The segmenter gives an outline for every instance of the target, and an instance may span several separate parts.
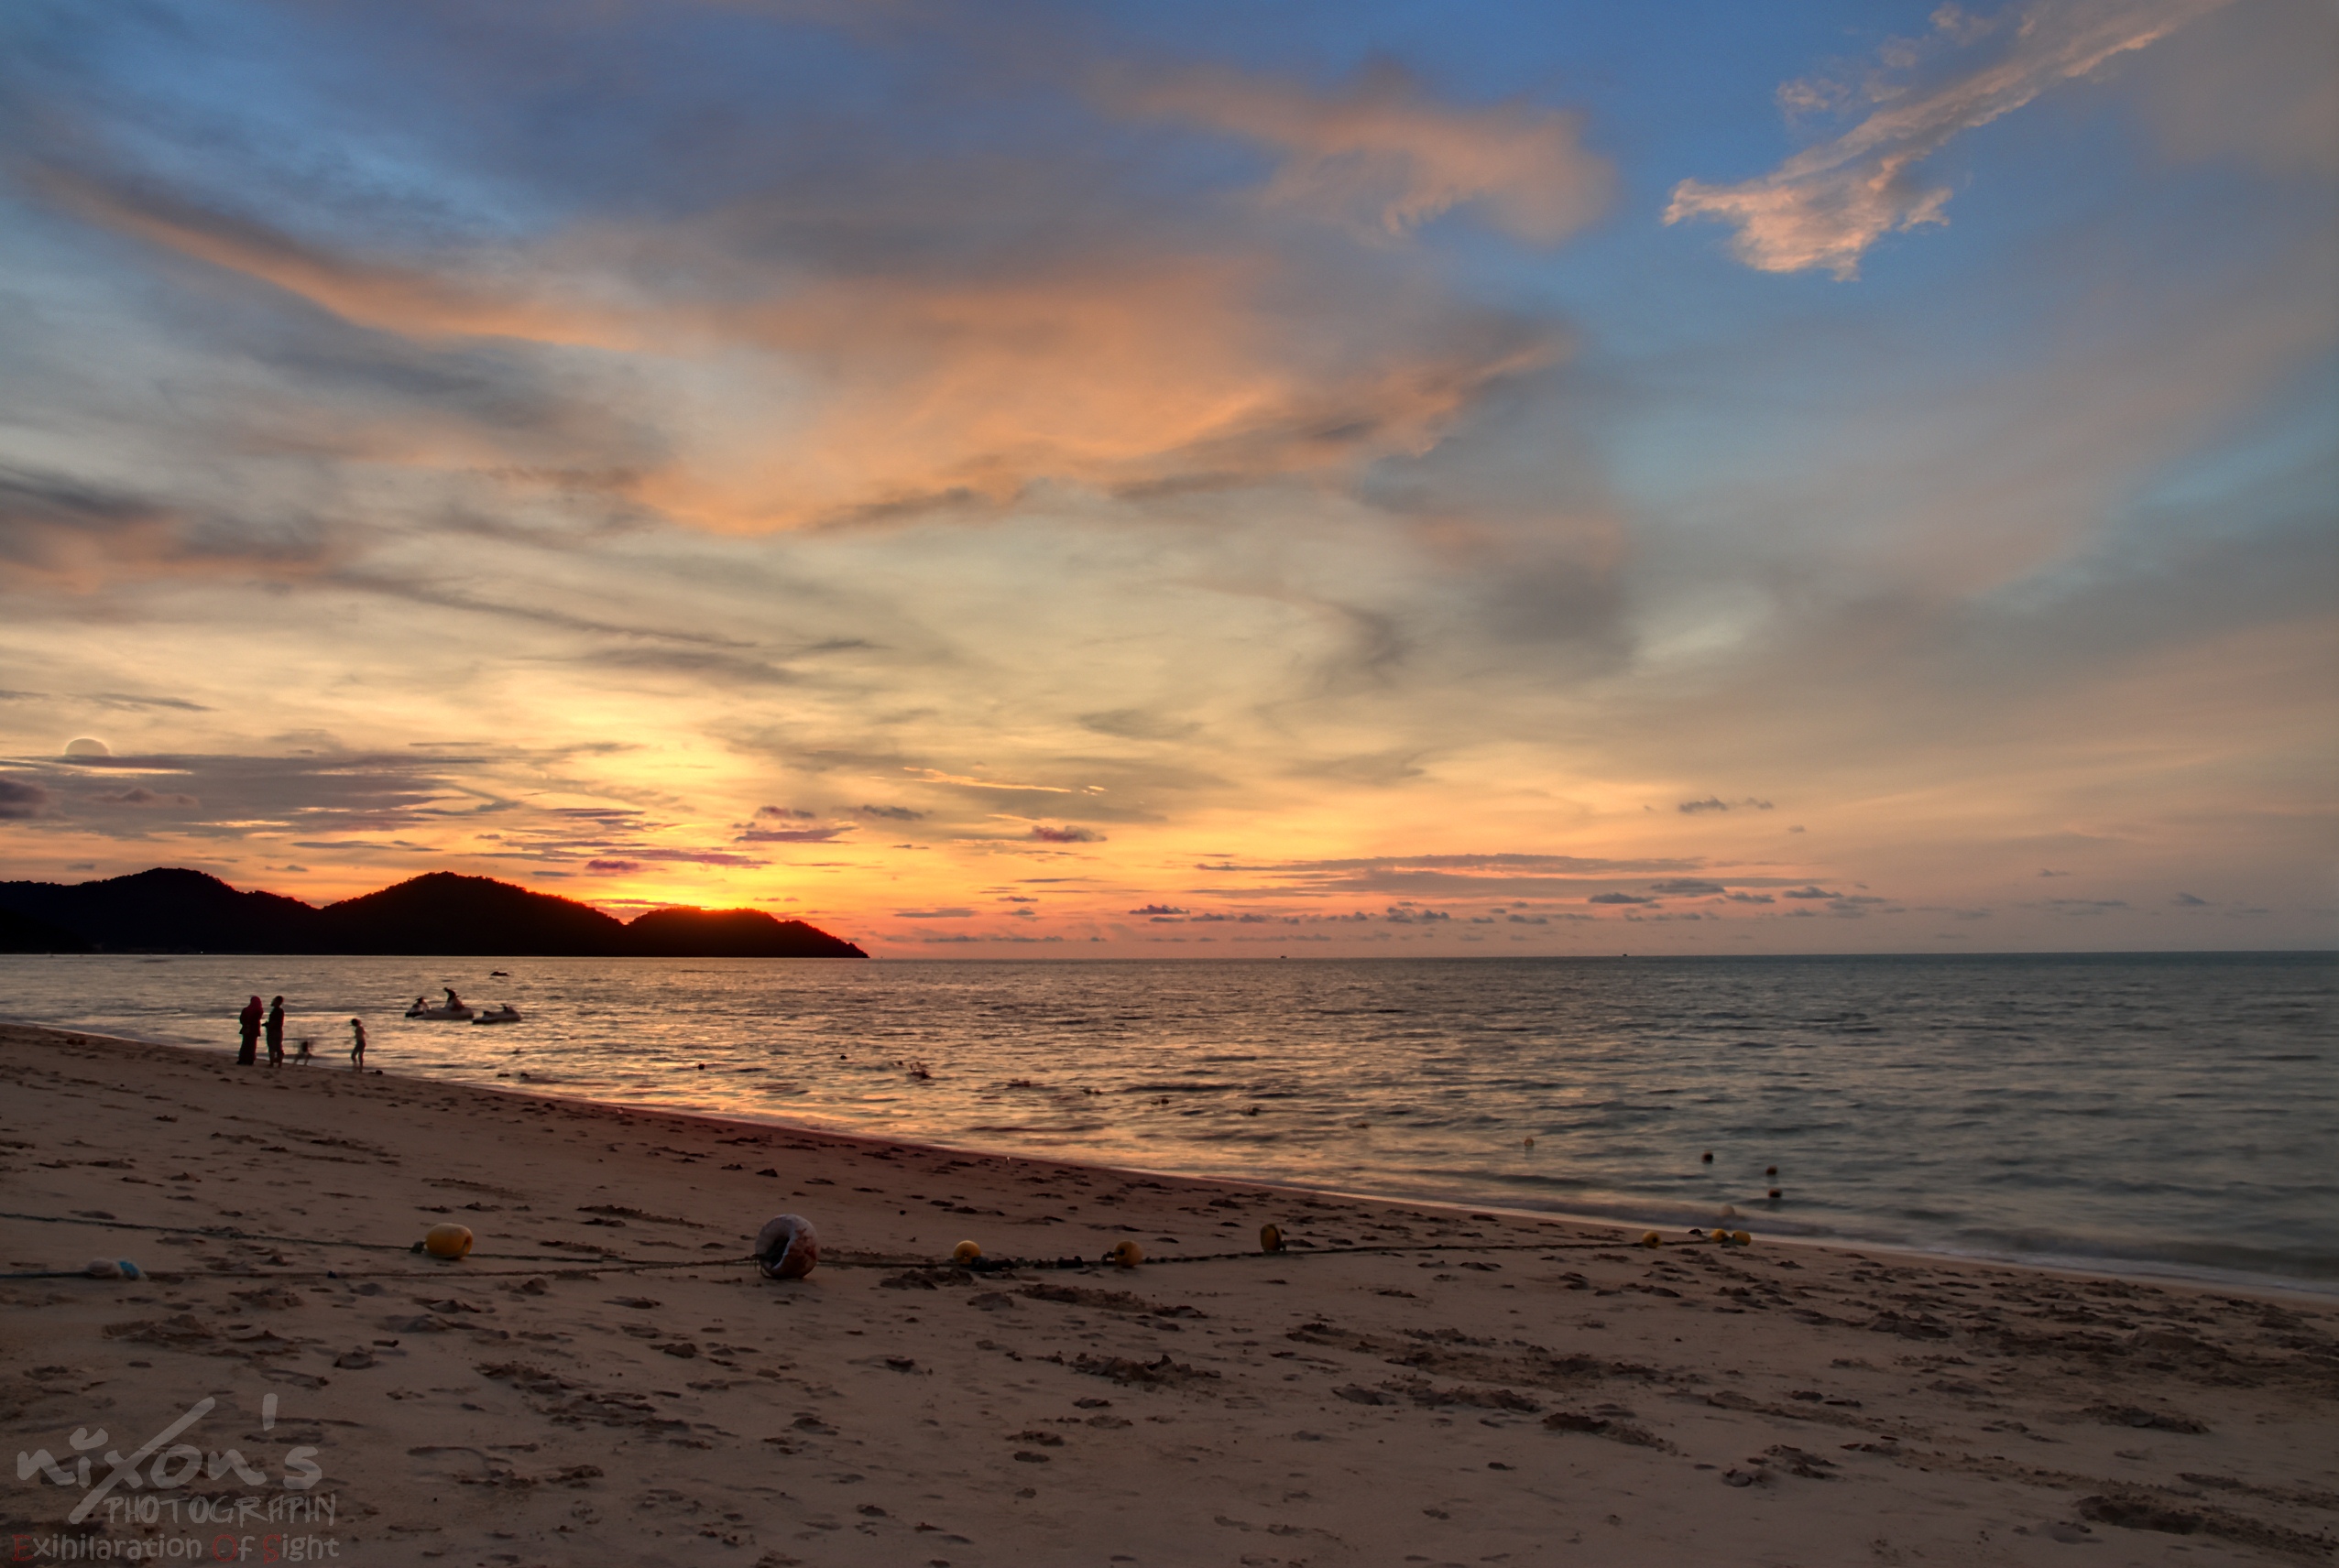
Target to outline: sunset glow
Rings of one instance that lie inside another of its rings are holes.
[[[2339,345],[2339,23],[2322,0],[2040,0],[2013,6],[1254,6],[331,5],[170,0],[141,7],[32,4],[5,21],[8,157],[0,177],[0,876],[71,881],[172,865],[321,902],[439,868],[493,876],[607,908],[751,905],[814,922],[885,957],[1984,951],[2329,947],[2336,937]]]

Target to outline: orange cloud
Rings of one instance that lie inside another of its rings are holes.
[[[457,256],[447,277],[418,266],[354,260],[243,220],[50,170],[40,180],[51,198],[88,221],[282,289],[361,326],[421,339],[470,335],[619,351],[672,453],[616,475],[613,488],[679,519],[725,531],[754,533],[956,506],[998,506],[1044,481],[1117,493],[1335,474],[1378,456],[1425,452],[1492,383],[1548,365],[1558,352],[1550,335],[1459,311],[1429,283],[1317,273],[1302,289],[1266,255],[1131,254],[1077,244],[1055,263],[1003,276],[870,274],[771,282],[772,265],[735,252],[725,217],[661,235],[599,230],[544,243],[519,266]],[[465,452],[439,431],[381,435],[421,442],[410,459],[555,473],[607,467],[595,452],[548,462],[533,431],[521,456]],[[659,276],[683,303],[655,298],[628,278]]]
[[[1117,493],[1335,473],[1376,456],[1425,451],[1491,382],[1547,364],[1556,351],[1545,338],[1465,328],[1440,343],[1437,322],[1414,341],[1349,345],[1274,315],[1262,267],[1217,258],[1094,258],[1049,275],[1001,280],[841,279],[739,313],[735,327],[771,353],[771,363],[740,373],[753,397],[720,435],[644,483],[641,497],[670,512],[715,528],[753,529],[842,520],[955,503],[998,505],[1046,480]],[[810,412],[792,420],[781,386],[811,367],[818,375]],[[1433,316],[1434,304],[1393,301],[1394,310]]]
[[[1183,118],[1281,149],[1285,159],[1264,193],[1267,201],[1368,223],[1388,235],[1403,235],[1459,206],[1481,206],[1496,225],[1522,239],[1549,245],[1587,225],[1605,209],[1612,191],[1612,169],[1580,145],[1579,120],[1569,114],[1512,103],[1483,109],[1456,109],[1429,102],[1402,71],[1385,66],[1367,72],[1348,90],[1322,96],[1291,83],[1221,69],[1197,70],[1139,81],[1125,76],[1109,80],[1105,96],[1123,113]]]

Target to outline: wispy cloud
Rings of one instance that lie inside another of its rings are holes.
[[[40,786],[0,776],[0,818],[20,820],[38,815],[49,800],[49,792]]]
[[[353,258],[301,240],[262,223],[195,202],[150,182],[104,179],[59,162],[31,168],[28,183],[58,205],[89,221],[202,262],[268,283],[360,325],[413,335],[496,337],[610,348],[639,347],[642,333],[618,313],[563,308],[507,282],[486,278],[475,283],[418,267]]]
[[[102,706],[136,710],[159,709],[191,713],[206,713],[214,711],[207,705],[179,698],[112,692],[93,693],[88,700]]]
[[[1550,854],[1484,853],[1481,854],[1443,854],[1348,859],[1273,861],[1248,864],[1198,862],[1196,869],[1207,871],[1253,871],[1294,875],[1405,868],[1502,872],[1606,874],[1695,869],[1698,862],[1680,860],[1618,860]]]
[[[182,792],[158,792],[142,786],[137,786],[124,791],[97,796],[101,801],[143,807],[196,807],[202,803],[196,796]]]
[[[1274,148],[1284,158],[1262,198],[1400,237],[1459,207],[1480,207],[1495,225],[1523,239],[1553,245],[1598,217],[1610,199],[1614,179],[1608,162],[1584,148],[1577,115],[1518,103],[1472,110],[1437,103],[1401,67],[1383,60],[1335,93],[1316,93],[1293,82],[1218,68],[1192,70],[1143,78],[1126,71],[1108,75],[1105,99],[1122,112],[1179,117]]]
[[[929,768],[910,768],[903,769],[927,782],[990,790],[1069,794],[1077,792],[1070,787],[1011,781],[954,774]]]
[[[1947,4],[1936,12],[1933,36],[1887,46],[1875,71],[1857,88],[1827,82],[1790,84],[1781,100],[1795,111],[1858,103],[1862,117],[1842,135],[1792,156],[1769,174],[1732,185],[1683,180],[1673,191],[1665,222],[1711,216],[1735,226],[1732,253],[1751,267],[1774,273],[1822,269],[1843,280],[1857,277],[1861,259],[1877,241],[1894,233],[1940,222],[1951,191],[1925,180],[1920,166],[1956,136],[2019,109],[2060,82],[2093,74],[2119,57],[2148,47],[2229,0],[2037,0],[2017,11],[1986,22]]]
[[[271,532],[220,525],[196,508],[153,499],[68,476],[0,468],[0,588],[87,591],[121,580],[159,576],[302,579],[316,577],[336,552],[335,543],[320,525]],[[140,699],[116,697],[115,705],[135,705]]]
[[[1270,214],[1158,215],[1055,206],[1025,242],[982,262],[903,240],[830,256],[837,237],[802,215],[808,193],[781,184],[673,221],[631,229],[613,222],[526,239],[434,236],[371,251],[237,210],[246,194],[177,188],[136,161],[114,169],[59,157],[27,161],[27,187],[57,212],[143,244],[176,267],[211,268],[338,319],[442,359],[491,350],[550,377],[575,378],[578,350],[624,364],[638,393],[617,463],[607,410],[569,430],[550,417],[498,432],[475,420],[456,430],[421,400],[317,440],[485,449],[475,463],[524,490],[593,493],[600,502],[732,533],[992,512],[1047,483],[1142,495],[1282,481],[1341,481],[1377,458],[1424,452],[1501,385],[1554,363],[1561,339],[1546,326],[1459,303],[1427,273],[1388,256],[1323,255],[1300,277]],[[1452,111],[1377,78],[1349,97],[1320,102],[1252,82],[1219,83],[1234,118],[1316,148],[1289,178],[1308,188],[1403,170],[1390,210],[1408,224],[1457,201],[1485,201],[1509,227],[1554,240],[1577,223],[1599,164],[1574,148],[1571,122],[1547,110]],[[875,233],[887,229],[896,202],[940,197],[875,160],[858,200]],[[1000,201],[1025,201],[1043,171],[988,167],[948,201],[973,208],[989,182]],[[1215,97],[1191,83],[1151,89],[1198,114]],[[135,510],[116,517],[116,529],[169,530]],[[281,425],[315,418],[290,403],[269,413]],[[1065,148],[1057,178],[1080,180],[1078,154]]]

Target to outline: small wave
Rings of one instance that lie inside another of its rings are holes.
[[[1070,1135],[1098,1132],[1109,1130],[1109,1124],[1102,1122],[1073,1122],[1058,1125],[995,1124],[972,1124],[966,1130],[970,1133],[988,1136],[1044,1137],[1059,1141]]]
[[[2227,1243],[2081,1236],[2049,1231],[2005,1231],[1969,1227],[1936,1244],[1936,1249],[2046,1264],[2086,1268],[2106,1268],[2124,1272],[2141,1270],[2221,1280],[2275,1279],[2339,1288],[2339,1252],[2307,1248],[2289,1252]]]

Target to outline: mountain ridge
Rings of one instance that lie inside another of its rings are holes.
[[[713,911],[681,906],[648,911],[627,923],[580,902],[486,877],[438,871],[322,907],[264,890],[238,889],[205,872],[158,866],[127,876],[82,883],[0,882],[0,952],[200,953],[409,956],[867,957],[858,946],[800,920],[782,920],[751,909]]]

